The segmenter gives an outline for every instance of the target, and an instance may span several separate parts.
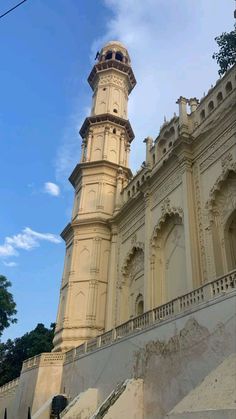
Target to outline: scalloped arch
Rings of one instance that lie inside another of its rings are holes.
[[[221,190],[222,186],[222,185],[227,179],[230,172],[232,172],[236,173],[236,163],[232,163],[229,165],[224,169],[223,169],[221,174],[217,179],[210,191],[208,200],[206,203],[206,207],[209,211],[213,210],[213,208],[216,198],[216,194]]]
[[[140,242],[139,242],[132,246],[132,247],[128,253],[123,264],[121,271],[122,274],[125,275],[127,274],[127,269],[130,261],[132,257],[135,253],[138,250],[142,250],[144,253],[144,243]]]
[[[170,207],[172,208],[168,208],[165,213],[164,212],[160,218],[159,218],[158,222],[154,228],[154,230],[150,241],[152,246],[154,245],[159,233],[166,222],[167,218],[176,216],[177,214],[181,219],[183,223],[183,218],[184,214],[182,208],[178,207]]]

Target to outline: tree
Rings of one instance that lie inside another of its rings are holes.
[[[5,277],[6,276],[0,275],[0,336],[1,336],[4,329],[10,326],[11,323],[15,323],[17,321],[15,317],[13,316],[17,313],[16,309],[16,305],[13,298],[12,294],[7,290],[11,286],[11,282]]]
[[[224,32],[219,36],[215,38],[216,41],[219,47],[219,52],[213,54],[212,58],[216,60],[220,68],[218,72],[220,76],[223,76],[228,69],[233,65],[236,63],[236,24],[234,30],[228,33]]]
[[[53,340],[55,324],[53,322],[48,330],[43,324],[38,324],[35,329],[19,338],[12,340],[9,339],[6,343],[0,343],[0,386],[18,377],[20,373],[22,366],[23,361],[28,358],[32,357],[39,354],[43,352],[49,352],[53,349],[52,340]]]

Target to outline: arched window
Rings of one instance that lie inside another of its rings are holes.
[[[172,142],[170,142],[169,145],[170,148],[172,146]]]
[[[210,113],[214,108],[214,104],[213,101],[210,101],[208,105],[208,109]]]
[[[118,111],[115,107],[113,110],[114,113],[118,113]]]
[[[116,52],[115,57],[115,59],[121,61],[122,63],[123,59],[123,56],[121,52]]]
[[[226,250],[228,261],[228,269],[231,270],[236,268],[236,210],[234,210],[234,211],[229,218],[226,227],[226,232],[225,230],[226,236],[225,235],[226,242]]]
[[[153,162],[153,166],[155,163],[155,154],[153,154],[152,156]]]
[[[228,81],[225,88],[227,94],[231,92],[232,90],[232,83],[229,81]]]
[[[113,129],[113,134],[116,134],[116,128]]]
[[[202,120],[206,119],[205,118],[205,110],[203,109],[200,114],[201,121]]]
[[[108,51],[105,57],[105,60],[109,60],[112,59],[112,51]]]
[[[142,294],[139,294],[136,300],[135,307],[135,312],[136,316],[142,315],[144,312],[144,303]]]
[[[223,99],[223,97],[222,92],[219,92],[217,95],[217,99],[218,105]]]

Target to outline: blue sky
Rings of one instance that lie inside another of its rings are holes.
[[[135,172],[144,158],[143,138],[148,135],[157,136],[164,117],[170,119],[177,110],[175,102],[180,95],[200,98],[218,78],[216,64],[211,57],[216,47],[214,37],[224,31],[233,30],[234,0],[145,0],[103,0],[30,0],[0,21],[0,47],[1,55],[0,78],[1,87],[0,104],[0,156],[1,166],[0,189],[1,194],[0,217],[0,273],[6,275],[12,282],[12,290],[18,309],[18,323],[5,330],[2,339],[13,338],[31,330],[39,321],[47,325],[55,321],[64,259],[64,245],[58,236],[70,219],[74,192],[67,179],[80,156],[80,139],[78,131],[91,105],[91,91],[87,83],[87,77],[94,62],[95,53],[108,40],[117,39],[125,43],[129,50],[138,84],[131,96],[129,104],[129,113],[136,137],[131,150],[131,166]],[[6,0],[0,2],[0,15],[18,1]]]

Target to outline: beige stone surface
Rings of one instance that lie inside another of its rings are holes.
[[[89,389],[84,392],[81,393],[72,400],[65,410],[61,413],[60,417],[64,419],[90,419],[97,408],[98,404],[98,390],[89,388]]]
[[[98,419],[102,417],[105,419],[117,419],[129,417],[131,419],[143,419],[143,379],[132,379],[126,381],[118,386],[91,417],[91,419]]]
[[[186,396],[166,417],[167,418],[174,419],[176,414],[188,413],[189,412],[219,411],[228,410],[233,410],[236,417],[236,352],[228,357],[215,369],[208,374],[200,385],[199,385]]]

